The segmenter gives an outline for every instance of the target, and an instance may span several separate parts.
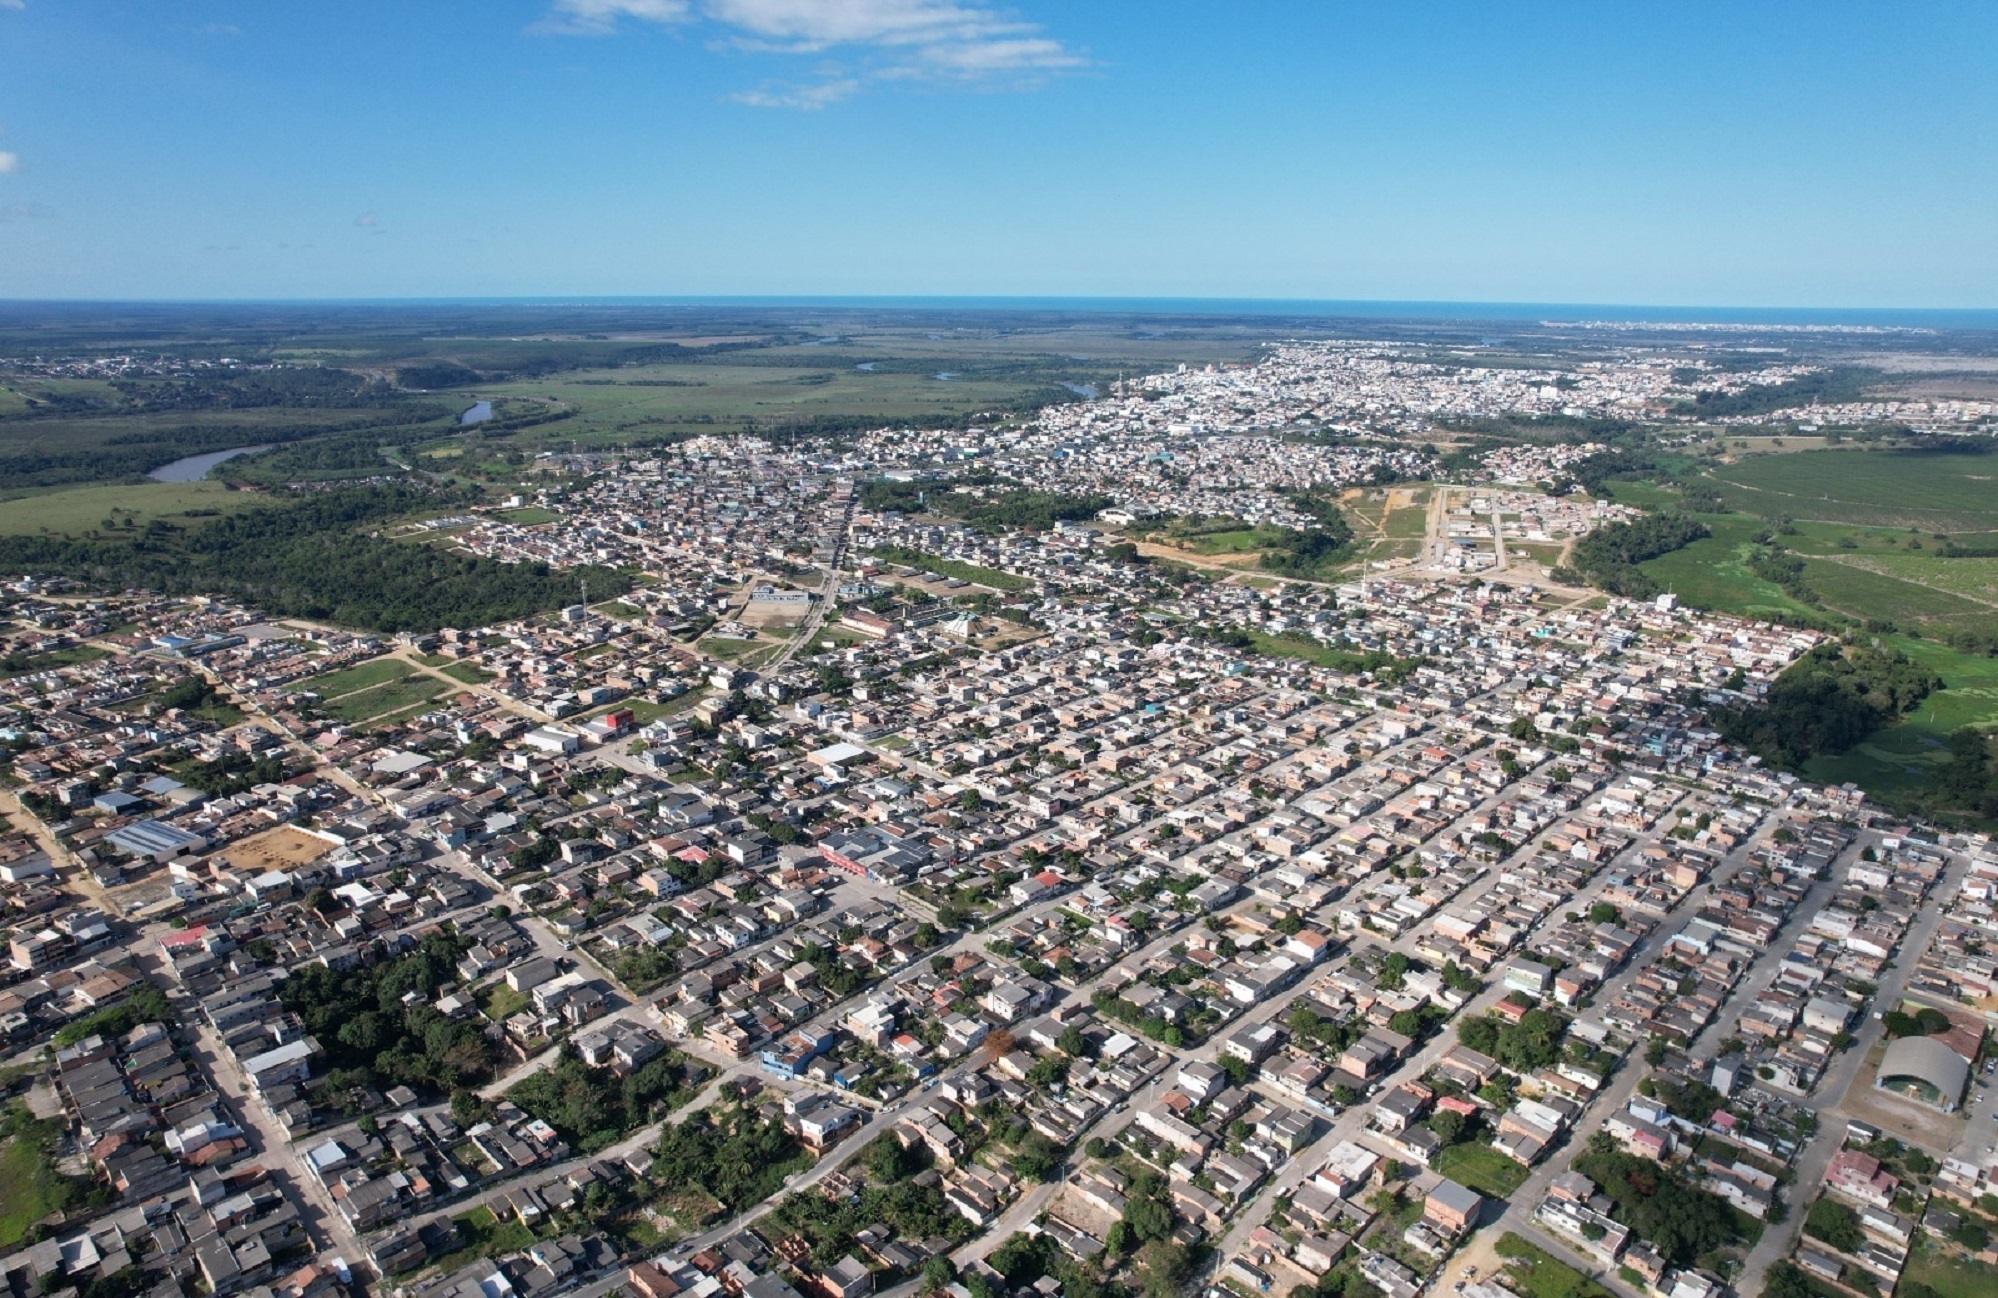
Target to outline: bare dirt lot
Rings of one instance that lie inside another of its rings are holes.
[[[333,844],[289,825],[282,825],[244,839],[228,847],[222,854],[231,866],[254,874],[297,867],[315,860],[331,851]]]
[[[1892,1092],[1877,1089],[1874,1083],[1884,1046],[1876,1046],[1869,1054],[1859,1074],[1854,1080],[1838,1110],[1843,1115],[1869,1124],[1898,1139],[1914,1142],[1930,1150],[1948,1151],[1954,1148],[1965,1126],[1965,1119],[1956,1114],[1945,1114]]]

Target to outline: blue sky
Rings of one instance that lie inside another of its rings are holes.
[[[1893,0],[1417,3],[1413,0],[1019,0],[171,0],[0,0],[0,297],[315,297],[681,294],[1123,295],[1994,308],[1998,298],[1998,4]]]

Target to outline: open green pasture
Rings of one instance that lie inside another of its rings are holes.
[[[1865,526],[1913,528],[1954,533],[1998,530],[1998,455],[1900,449],[1892,450],[1830,450],[1753,457],[1712,468],[1700,481],[1710,485],[1733,510],[1769,518],[1783,516]]]

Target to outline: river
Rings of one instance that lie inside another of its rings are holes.
[[[204,480],[213,467],[232,458],[265,450],[269,446],[249,446],[185,457],[154,469],[147,476],[154,481],[179,483]]]

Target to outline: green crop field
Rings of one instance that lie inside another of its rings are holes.
[[[1856,619],[1881,618],[1902,625],[1918,625],[1924,628],[1998,630],[1998,606],[1983,603],[1896,576],[1884,575],[1859,566],[1830,559],[1813,559],[1806,563],[1805,582],[1829,607]],[[1936,568],[1963,561],[1935,560],[1931,562]],[[1933,569],[1924,569],[1921,576],[1928,577]]]
[[[75,535],[102,528],[105,518],[114,519],[122,529],[127,519],[139,529],[157,518],[176,525],[198,525],[202,516],[189,511],[235,512],[267,506],[270,500],[260,494],[231,491],[218,481],[200,481],[187,483],[123,483],[16,492],[0,497],[0,535],[31,535],[45,532]]]
[[[1830,450],[1754,457],[1732,464],[1713,467],[1700,481],[1716,490],[1732,509],[1768,518],[1783,516],[1865,526],[1919,528],[1926,531],[1983,532],[1998,530],[1998,456],[1909,450]]]
[[[1042,383],[984,379],[940,379],[923,374],[860,371],[852,363],[815,365],[802,356],[796,369],[777,365],[681,364],[580,373],[481,388],[485,396],[541,399],[577,412],[568,419],[525,431],[520,441],[565,446],[616,443],[634,436],[733,432],[750,423],[772,429],[806,423],[820,416],[914,423],[974,410],[1005,407]]]

